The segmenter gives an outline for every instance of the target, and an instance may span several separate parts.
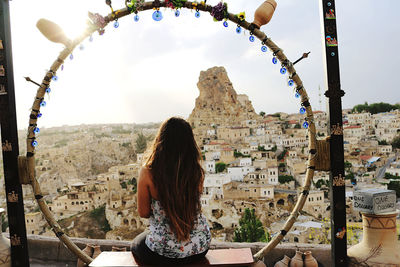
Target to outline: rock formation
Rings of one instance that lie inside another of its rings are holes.
[[[210,124],[219,125],[225,125],[234,126],[235,124],[240,125],[240,121],[249,120],[260,118],[256,113],[251,103],[246,95],[238,95],[235,91],[224,67],[214,67],[205,71],[201,71],[198,83],[197,84],[200,94],[195,103],[195,107],[187,120],[195,127],[210,125]]]

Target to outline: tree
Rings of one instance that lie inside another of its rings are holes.
[[[394,138],[392,142],[392,147],[395,148],[400,148],[400,136],[398,136]]]
[[[242,217],[239,221],[240,228],[235,229],[234,236],[234,242],[256,242],[263,241],[263,242],[267,241],[267,237],[262,224],[260,220],[256,217],[255,213],[255,209],[249,210],[251,209],[246,208]]]
[[[368,112],[372,114],[375,114],[384,112],[388,112],[392,110],[399,109],[400,107],[398,104],[392,105],[391,104],[382,102],[378,103],[374,103],[370,105],[366,102],[364,104],[360,104],[353,107],[352,112],[359,112],[357,113],[364,112]]]
[[[263,117],[264,117],[266,113],[263,111],[262,111],[258,114]]]
[[[388,145],[387,141],[385,140],[381,140],[383,141],[378,141],[378,145]]]
[[[294,181],[294,180],[293,176],[289,175],[280,175],[279,177],[278,175],[278,180],[280,184],[283,184],[288,183],[292,181]]]
[[[145,136],[144,137],[143,133],[139,133],[137,138],[136,141],[136,152],[139,153],[143,153],[145,150],[147,146],[147,140]]]
[[[390,182],[387,187],[389,190],[393,190],[396,191],[396,194],[399,199],[400,197],[400,181],[390,181]]]
[[[216,173],[223,172],[225,169],[226,168],[226,164],[222,162],[219,162],[215,164],[215,167]]]
[[[296,123],[294,127],[296,129],[301,129],[301,127],[299,123]]]
[[[284,159],[285,155],[286,155],[287,151],[285,148],[277,157],[278,160],[280,160]]]

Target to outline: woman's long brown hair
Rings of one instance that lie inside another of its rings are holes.
[[[204,178],[204,172],[200,164],[201,156],[200,150],[195,141],[192,129],[189,123],[180,118],[172,117],[164,122],[161,126],[155,138],[148,157],[146,161],[146,165],[150,170],[152,174],[154,183],[158,193],[159,200],[170,222],[171,231],[175,234],[178,240],[181,241],[189,239],[190,233],[196,221],[197,216],[201,209],[200,199],[202,186]]]

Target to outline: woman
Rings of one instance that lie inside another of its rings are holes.
[[[201,196],[204,177],[204,172],[200,164],[201,155],[194,138],[191,126],[183,119],[172,117],[164,122],[161,126],[152,146],[145,164],[140,171],[138,185],[138,210],[140,217],[149,218],[150,232],[145,232],[136,237],[132,244],[131,250],[135,257],[140,263],[147,264],[175,265],[192,263],[204,257],[208,250],[211,239],[210,231],[205,217],[201,213],[200,195]]]

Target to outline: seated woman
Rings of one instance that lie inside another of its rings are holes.
[[[149,218],[150,232],[144,232],[136,237],[132,243],[131,250],[136,259],[139,263],[151,265],[172,265],[192,263],[204,257],[210,247],[211,235],[207,220],[201,212],[200,198],[203,186],[204,172],[200,163],[201,155],[194,138],[191,126],[185,120],[173,117],[165,121],[160,128],[147,159],[139,174],[138,189],[138,210],[140,217]]]

